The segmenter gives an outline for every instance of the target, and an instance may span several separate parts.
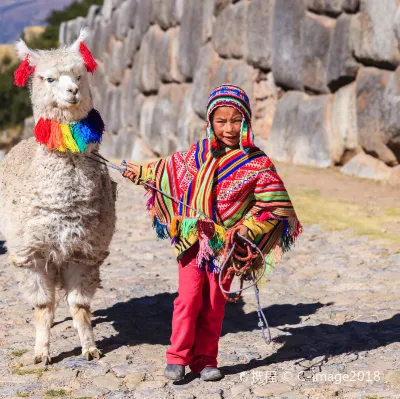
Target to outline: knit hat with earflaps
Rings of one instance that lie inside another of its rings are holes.
[[[220,145],[215,135],[211,120],[211,116],[215,109],[219,107],[228,106],[233,107],[240,111],[242,115],[242,121],[240,137],[240,147],[243,152],[248,152],[250,148],[255,147],[254,142],[254,136],[251,125],[251,118],[252,114],[249,99],[244,90],[239,87],[229,84],[224,84],[214,89],[208,100],[207,107],[207,136],[209,140],[211,150],[213,154],[218,150]]]

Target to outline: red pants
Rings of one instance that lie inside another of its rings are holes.
[[[167,364],[189,365],[193,372],[198,373],[206,366],[217,367],[218,344],[221,332],[226,300],[223,295],[218,283],[218,274],[199,270],[196,261],[196,257],[198,250],[198,244],[192,247],[179,261],[179,277],[178,296],[174,302],[174,308],[172,324],[171,347],[166,351]],[[231,281],[227,281],[224,286],[224,290],[229,290]]]

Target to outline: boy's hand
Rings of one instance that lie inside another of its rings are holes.
[[[133,182],[134,182],[139,172],[139,166],[135,165],[131,163],[127,162],[127,164],[128,170],[122,173],[122,177],[123,176],[129,179]]]
[[[239,234],[240,234],[246,238],[248,239],[249,238],[248,234],[248,230],[249,230],[247,226],[243,225],[241,225],[239,229]]]

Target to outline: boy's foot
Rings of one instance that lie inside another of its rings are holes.
[[[164,371],[164,376],[169,379],[172,380],[180,380],[184,378],[185,374],[185,366],[174,364],[167,364],[167,365]]]
[[[224,377],[223,376],[219,369],[215,367],[205,367],[200,373],[200,378],[204,381],[215,381],[219,380]]]

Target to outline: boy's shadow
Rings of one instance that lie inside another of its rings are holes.
[[[5,244],[7,242],[0,240],[0,255],[3,255],[7,253],[7,250]]]
[[[390,318],[377,322],[364,322],[352,321],[346,322],[341,325],[320,324],[315,326],[294,327],[294,328],[287,327],[280,329],[289,335],[280,335],[272,340],[284,344],[277,351],[265,359],[253,360],[245,364],[240,364],[222,367],[221,370],[226,374],[235,374],[255,368],[276,363],[287,361],[305,359],[311,360],[324,355],[325,359],[333,356],[342,355],[355,354],[361,351],[368,351],[400,341],[400,313]]]
[[[178,294],[163,293],[150,297],[134,298],[125,303],[121,302],[114,305],[111,308],[94,312],[94,316],[99,316],[93,323],[98,324],[105,322],[112,322],[114,329],[119,333],[98,343],[104,353],[123,345],[136,345],[140,343],[170,345],[171,326],[173,307],[173,302]],[[300,316],[314,314],[318,308],[325,306],[319,303],[311,304],[283,305],[274,305],[264,310],[270,317],[269,323],[271,327],[287,324],[299,324]],[[243,299],[236,304],[228,303],[226,307],[226,313],[224,321],[222,334],[250,331],[257,328],[258,319],[256,311],[245,315],[243,308]]]
[[[321,324],[313,326],[293,327],[287,326],[299,324],[302,316],[312,315],[323,306],[330,306],[317,302],[308,304],[295,304],[273,305],[264,309],[270,327],[286,326],[280,330],[292,335],[280,335],[273,340],[283,344],[277,351],[267,358],[259,360],[253,360],[248,363],[222,367],[222,371],[226,374],[234,374],[260,366],[292,360],[305,359],[310,359],[323,355],[336,355],[373,349],[400,341],[400,314],[396,315],[389,319],[378,322],[364,322],[350,321],[337,326],[326,324]],[[105,354],[125,345],[154,344],[169,345],[170,341],[173,304],[176,294],[166,293],[138,298],[133,298],[126,302],[119,302],[108,308],[95,311],[93,323],[95,325],[105,322],[111,323],[116,331],[115,335],[98,341],[98,347]],[[236,304],[227,303],[222,335],[258,329],[257,324],[258,320],[256,311],[247,314],[243,313],[243,300]],[[53,360],[57,362],[67,357],[76,355],[77,348],[69,352],[62,353]],[[262,338],[260,332],[260,343]]]

